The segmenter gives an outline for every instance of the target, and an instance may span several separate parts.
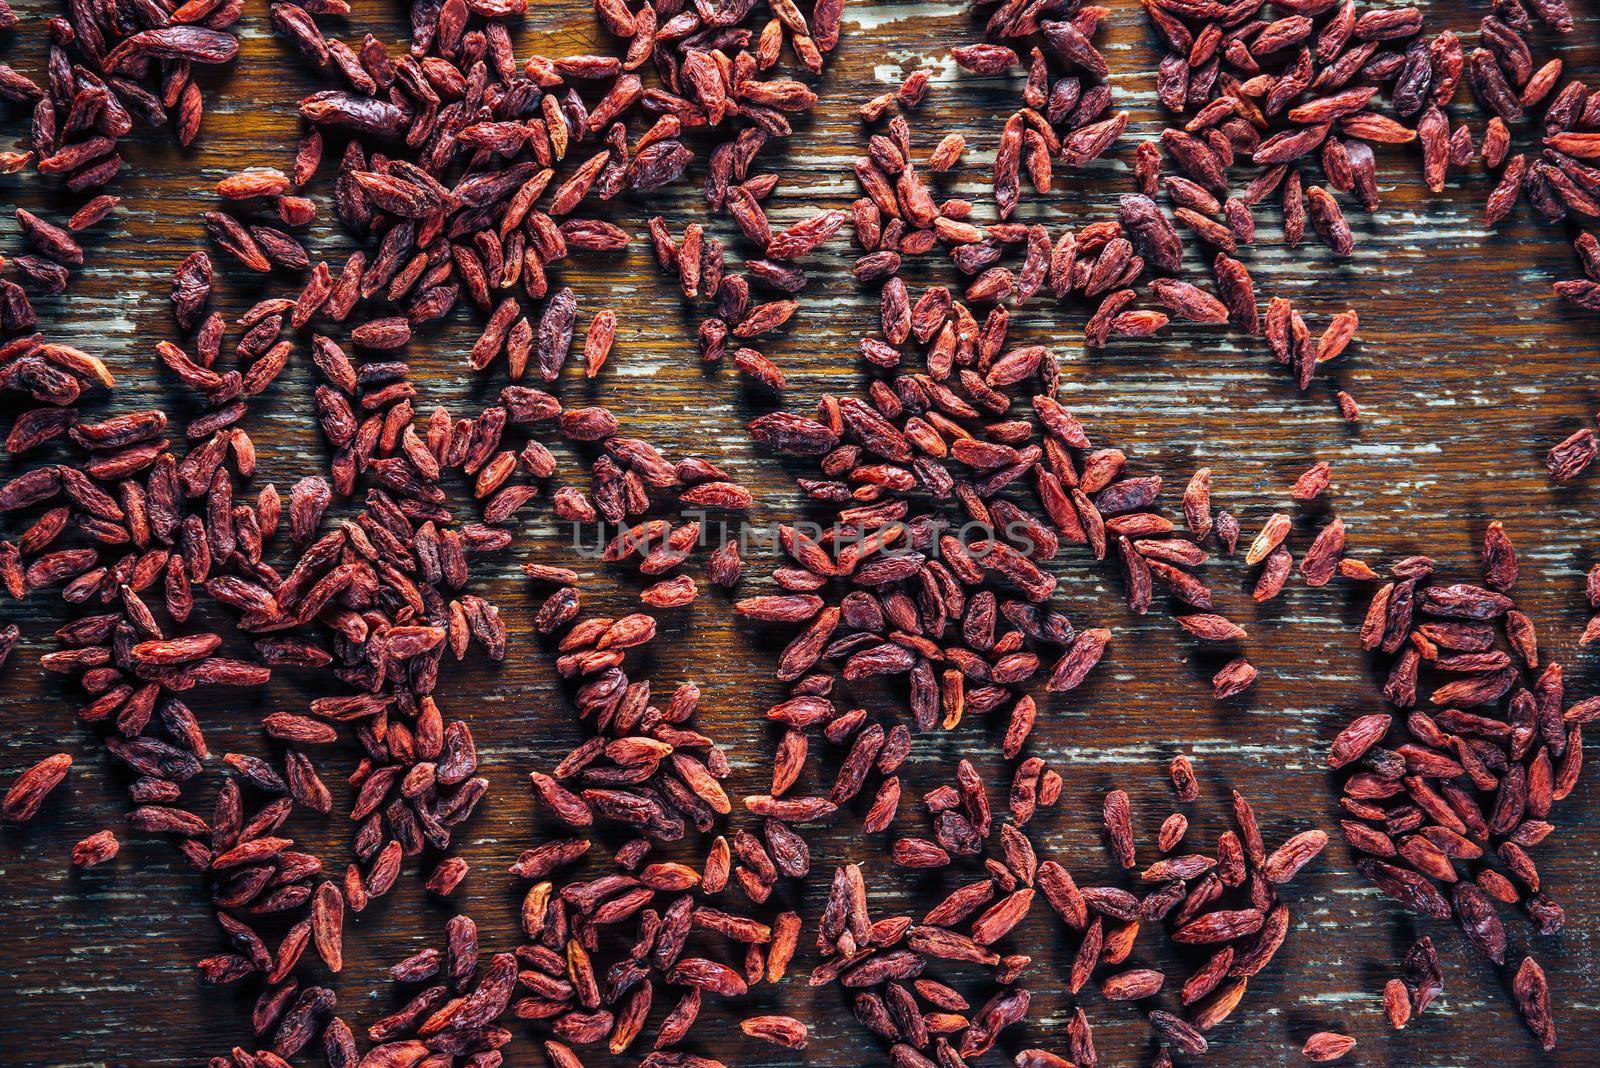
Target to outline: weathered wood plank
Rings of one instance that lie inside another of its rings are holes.
[[[1578,695],[1600,691],[1592,655],[1578,650],[1584,570],[1599,557],[1591,522],[1600,483],[1549,484],[1542,454],[1600,407],[1594,317],[1554,303],[1548,283],[1577,273],[1564,233],[1520,213],[1493,235],[1478,223],[1488,182],[1477,174],[1429,196],[1407,150],[1379,154],[1386,202],[1375,218],[1351,217],[1361,242],[1355,259],[1339,265],[1317,244],[1285,250],[1271,210],[1248,260],[1260,283],[1324,318],[1350,304],[1362,313],[1361,342],[1303,397],[1258,344],[1198,326],[1088,354],[1080,343],[1081,306],[1029,306],[1013,329],[1058,346],[1065,360],[1064,398],[1096,437],[1178,486],[1202,462],[1214,468],[1217,497],[1250,531],[1287,501],[1291,480],[1317,458],[1335,464],[1330,507],[1350,526],[1352,551],[1371,561],[1426,550],[1447,573],[1470,579],[1484,523],[1500,518],[1523,554],[1520,597]],[[0,766],[8,773],[62,748],[79,760],[68,786],[27,829],[0,828],[0,876],[9,906],[0,947],[0,1063],[190,1065],[247,1039],[248,996],[201,986],[192,962],[221,948],[196,877],[163,842],[125,834],[122,780],[72,713],[76,699],[36,665],[63,611],[39,596],[3,612],[25,630],[0,698]],[[1195,756],[1205,789],[1191,812],[1196,842],[1209,845],[1223,826],[1228,787],[1251,795],[1270,838],[1336,818],[1334,787],[1320,752],[1349,715],[1378,707],[1378,669],[1354,647],[1359,594],[1297,587],[1258,611],[1242,569],[1211,574],[1264,676],[1247,700],[1219,707],[1207,689],[1218,658],[1197,654],[1163,613],[1129,617],[1112,571],[1072,551],[1055,564],[1073,618],[1112,627],[1118,636],[1104,667],[1082,692],[1046,703],[1031,749],[1068,776],[1065,801],[1032,825],[1040,851],[1085,874],[1106,866],[1097,831],[1100,795],[1115,783],[1133,794],[1137,827],[1149,838],[1173,804],[1160,772],[1176,751]],[[1354,877],[1340,842],[1289,893],[1299,919],[1283,952],[1215,1037],[1217,1054],[1247,1064],[1292,1064],[1307,1033],[1330,1026],[1360,1037],[1359,1063],[1448,1065],[1548,1063],[1516,1017],[1503,980],[1449,926],[1403,915]],[[170,393],[149,352],[170,331],[165,295],[170,269],[205,237],[199,220],[216,177],[242,165],[284,165],[298,130],[289,104],[318,82],[268,31],[266,3],[249,2],[241,61],[209,81],[206,129],[190,152],[146,135],[117,186],[126,203],[89,241],[89,264],[66,297],[39,304],[53,335],[107,357],[119,377],[118,406],[164,402]],[[792,514],[792,472],[752,448],[742,426],[773,403],[727,370],[703,372],[692,344],[693,317],[638,243],[625,253],[563,264],[560,277],[578,291],[582,319],[609,303],[622,318],[612,364],[596,383],[567,382],[564,395],[605,404],[671,454],[705,454],[757,491],[756,525]],[[969,160],[991,155],[1010,90],[995,80],[958,76],[942,57],[968,19],[959,3],[853,4],[845,40],[823,81],[825,105],[794,142],[764,160],[784,173],[778,217],[855,195],[843,168],[861,145],[853,105],[926,62],[943,73],[915,122],[924,151],[947,129],[970,136]],[[501,667],[471,659],[449,678],[448,710],[470,721],[493,792],[460,844],[473,869],[460,896],[493,947],[515,941],[517,899],[503,868],[545,828],[524,786],[527,768],[547,768],[581,737],[547,655],[525,636]],[[735,757],[734,795],[758,791],[773,737],[759,713],[780,694],[770,675],[777,643],[736,624],[722,596],[665,616],[654,656],[658,686],[692,677],[706,689],[701,720]],[[1512,917],[1512,961],[1532,949],[1551,973],[1563,1041],[1554,1063],[1591,1064],[1600,1048],[1599,823],[1587,814],[1600,797],[1590,774],[1552,818],[1561,830],[1537,854],[1547,885],[1569,912],[1566,932],[1546,940]],[[787,372],[793,398],[855,387],[855,340],[876,321],[875,296],[849,283],[843,243],[821,259],[800,315],[769,353]],[[740,1011],[787,1011],[814,1022],[813,1049],[803,1057],[753,1045],[736,1031],[737,1012],[706,1012],[693,1047],[737,1063],[861,1064],[879,1055],[838,994],[790,982],[756,991]],[[354,922],[339,991],[352,1022],[369,1023],[391,1004],[383,968],[438,938],[451,909],[427,900],[413,878]],[[323,466],[327,453],[307,415],[312,378],[301,353],[247,425],[263,451],[257,481],[283,487]],[[848,815],[813,839],[816,870],[853,858],[866,865],[878,913],[918,912],[937,898],[939,880],[892,871],[886,844],[923,823],[910,804],[892,833],[866,843]],[[1377,996],[1412,937],[1431,933],[1446,957],[1447,997],[1402,1034],[1386,1032]],[[318,681],[286,672],[263,692],[197,701],[214,752],[260,752],[259,715],[303,706]],[[516,545],[477,580],[521,637],[539,600],[516,568],[523,559],[572,563],[568,534],[531,510]],[[1034,955],[1032,1024],[1000,1045],[1063,1048],[1062,938],[1043,909],[1010,940]],[[1128,144],[1161,128],[1149,75],[1157,58],[1135,5],[1117,4],[1106,35],[1120,104],[1134,113]],[[465,378],[461,359],[477,328],[463,312],[408,351],[429,404],[478,407],[502,382]],[[955,734],[921,738],[903,775],[908,799],[945,780],[960,755],[1001,779],[997,724],[968,722]],[[1102,217],[1126,188],[1126,149],[1021,210],[1053,225]],[[518,38],[519,52],[590,47],[587,3],[541,3]],[[1147,1039],[1139,1014],[1084,992],[1106,1063],[1138,1063]],[[701,216],[696,190],[685,187],[615,204],[619,220],[660,212],[676,229]],[[24,0],[22,29],[0,44],[0,60],[40,71],[45,0]],[[81,874],[68,868],[70,843],[105,825],[129,840],[115,864]],[[1578,3],[1585,20],[1561,48],[1575,77],[1600,74],[1600,8]],[[617,613],[634,604],[639,582],[583,562],[588,605]],[[345,856],[348,827],[296,818],[292,835],[327,859]],[[33,178],[4,176],[0,188],[19,205],[71,210]],[[1430,29],[1469,30],[1488,5],[1427,4]],[[223,269],[218,301],[235,314],[264,294],[261,284]],[[313,242],[336,264],[350,244],[328,219],[325,182]],[[347,37],[400,32],[388,6],[351,17]],[[1331,389],[1352,391],[1366,413],[1358,429],[1339,421]],[[759,588],[771,554],[754,552],[746,588]],[[1147,937],[1133,959],[1177,964]],[[827,883],[816,877],[799,897],[814,915]],[[538,1063],[522,1028],[509,1063]],[[946,192],[981,194],[976,168]],[[0,218],[1,246],[14,248],[15,222]],[[896,708],[893,694],[867,692],[875,707]],[[576,453],[557,447],[567,473],[578,469]],[[807,933],[799,967],[815,962]]]

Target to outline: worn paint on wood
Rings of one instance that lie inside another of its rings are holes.
[[[1541,469],[1544,451],[1594,415],[1597,317],[1555,303],[1549,283],[1578,273],[1564,232],[1519,212],[1494,235],[1478,222],[1489,180],[1475,171],[1429,196],[1409,149],[1379,152],[1385,203],[1375,217],[1351,215],[1361,246],[1345,264],[1314,243],[1286,250],[1271,208],[1247,260],[1263,290],[1291,296],[1319,324],[1348,305],[1361,311],[1360,342],[1302,397],[1258,343],[1198,326],[1088,354],[1081,346],[1082,306],[1036,304],[1014,318],[1015,335],[1056,345],[1064,360],[1064,398],[1100,442],[1125,449],[1134,468],[1180,485],[1200,463],[1214,468],[1217,499],[1251,534],[1313,460],[1332,461],[1335,487],[1324,503],[1295,510],[1300,541],[1332,510],[1350,526],[1352,552],[1372,562],[1425,550],[1452,579],[1472,579],[1483,525],[1500,518],[1522,552],[1521,600],[1578,697],[1600,692],[1594,656],[1576,649],[1600,480],[1554,487]],[[3,611],[25,630],[0,698],[0,765],[6,775],[62,748],[79,764],[34,825],[0,830],[0,879],[8,903],[0,946],[0,1064],[192,1065],[247,1040],[251,991],[214,990],[197,982],[192,962],[222,948],[197,878],[165,843],[125,832],[124,780],[72,713],[78,699],[37,665],[63,608],[41,596]],[[1091,881],[1111,869],[1097,835],[1100,796],[1114,784],[1129,790],[1143,842],[1174,806],[1161,769],[1177,751],[1195,757],[1205,788],[1190,812],[1195,846],[1214,843],[1232,786],[1252,797],[1270,841],[1336,818],[1334,781],[1320,766],[1323,747],[1351,715],[1377,708],[1381,670],[1353,642],[1364,598],[1340,583],[1254,607],[1242,569],[1213,565],[1208,579],[1251,634],[1246,648],[1264,676],[1244,700],[1218,706],[1206,685],[1221,657],[1197,651],[1162,612],[1129,617],[1113,571],[1072,550],[1056,562],[1061,602],[1079,623],[1110,626],[1117,634],[1107,661],[1082,692],[1046,702],[1031,748],[1067,777],[1063,803],[1030,826],[1040,850]],[[1285,949],[1214,1038],[1215,1056],[1253,1065],[1293,1064],[1308,1033],[1336,1028],[1360,1037],[1353,1064],[1549,1064],[1515,1016],[1505,975],[1475,957],[1452,927],[1404,914],[1349,872],[1349,852],[1338,842],[1287,893],[1297,918]],[[66,297],[39,302],[51,335],[106,357],[120,380],[115,406],[163,404],[172,392],[150,351],[169,331],[168,272],[205,238],[199,218],[216,178],[244,165],[286,166],[297,131],[291,103],[320,83],[268,30],[266,3],[248,2],[240,61],[206,79],[208,116],[193,150],[145,135],[115,189],[126,203],[87,238],[89,262]],[[528,624],[541,596],[519,577],[522,560],[575,564],[567,535],[530,509],[513,550],[487,562],[476,588],[496,600],[517,641],[504,665],[472,659],[450,674],[442,702],[472,727],[492,792],[457,849],[473,866],[459,897],[492,949],[515,943],[517,893],[503,871],[520,850],[551,830],[528,796],[526,770],[548,767],[580,739],[565,691]],[[742,426],[774,401],[727,370],[702,370],[692,344],[693,315],[638,242],[625,253],[561,264],[558,277],[578,291],[582,321],[607,304],[621,316],[613,362],[596,383],[568,380],[563,397],[605,404],[672,455],[705,454],[757,491],[756,524],[792,515],[795,471],[751,448]],[[915,122],[921,152],[952,128],[970,136],[970,160],[991,156],[1011,86],[957,74],[944,55],[969,20],[959,3],[851,4],[846,38],[823,80],[821,112],[760,162],[783,172],[777,218],[854,196],[843,167],[861,146],[853,106],[926,63],[942,74]],[[706,689],[701,723],[731,749],[734,795],[758,791],[773,737],[760,712],[781,694],[769,675],[782,639],[739,626],[715,591],[689,609],[666,613],[653,656],[658,688],[693,678]],[[1590,773],[1552,817],[1560,831],[1536,852],[1549,891],[1567,907],[1567,930],[1545,939],[1511,915],[1512,963],[1531,949],[1550,971],[1563,1043],[1553,1063],[1592,1063],[1600,1046],[1599,891],[1600,791]],[[885,859],[889,840],[925,826],[914,797],[946,780],[960,755],[1003,782],[998,724],[967,721],[956,733],[921,738],[903,774],[908,802],[892,833],[864,843],[850,814],[813,838],[814,879],[797,897],[814,916],[835,863],[864,863],[876,916],[922,911],[958,878],[896,873]],[[878,1059],[878,1044],[855,1024],[839,991],[790,981],[703,1016],[690,1047],[733,1063],[845,1065]],[[818,262],[801,314],[767,351],[785,370],[796,402],[857,386],[855,340],[876,323],[875,295],[851,284],[842,241]],[[1104,37],[1120,105],[1134,113],[1124,149],[1041,198],[1025,197],[1021,217],[1059,227],[1103,217],[1126,186],[1131,144],[1160,130],[1150,75],[1157,57],[1135,4],[1117,3]],[[450,913],[407,875],[392,896],[350,923],[340,1009],[360,1030],[392,1005],[384,967],[439,938]],[[311,381],[303,351],[245,424],[262,451],[258,485],[322,470],[327,453],[308,417]],[[1004,1036],[991,1061],[1029,1044],[1064,1049],[1063,936],[1043,907],[1007,943],[1033,955],[1031,1023]],[[462,371],[476,326],[464,312],[409,347],[425,405],[475,411],[503,383]],[[213,752],[261,752],[260,714],[303,707],[320,680],[287,670],[262,692],[197,700]],[[1383,1026],[1378,994],[1411,939],[1426,932],[1442,947],[1448,994],[1399,1035]],[[540,3],[517,38],[519,52],[598,49],[586,3]],[[1140,1063],[1150,1050],[1140,1013],[1083,993],[1105,1064]],[[813,1023],[812,1049],[804,1057],[751,1043],[735,1029],[738,1015],[782,1010]],[[614,219],[663,214],[676,231],[701,215],[696,190],[686,186],[612,204]],[[23,0],[23,26],[0,43],[0,59],[39,75],[48,2]],[[578,560],[593,611],[627,611],[641,585],[634,578]],[[1600,9],[1581,1],[1579,30],[1561,44],[1573,76],[1600,75]],[[295,819],[290,832],[302,846],[342,865],[350,832],[341,820]],[[127,841],[115,863],[85,873],[68,867],[70,844],[107,825]],[[74,207],[22,175],[0,178],[5,195],[60,219]],[[1470,30],[1489,5],[1428,3],[1429,29]],[[399,34],[394,8],[363,5],[343,36]],[[218,303],[235,315],[267,291],[224,267]],[[310,231],[316,249],[338,265],[349,241],[324,221]],[[1187,974],[1169,948],[1144,937],[1132,959]],[[1332,389],[1349,389],[1366,413],[1358,428],[1341,423]],[[530,1029],[521,1026],[508,1063],[538,1063]],[[765,550],[752,553],[745,591],[764,590]],[[981,198],[980,170],[941,190]],[[0,218],[0,249],[17,248],[14,222]],[[866,690],[859,699],[895,710],[895,694]],[[347,771],[355,758],[341,745],[326,764]],[[559,447],[564,477],[577,478],[576,454]],[[836,753],[808,773],[830,782]],[[816,962],[808,930],[797,968]],[[328,220],[326,169],[316,195]],[[714,228],[742,252],[731,225]]]

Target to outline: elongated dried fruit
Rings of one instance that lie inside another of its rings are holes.
[[[790,1049],[805,1049],[807,1042],[807,1026],[795,1018],[787,1016],[759,1016],[746,1018],[740,1022],[740,1029],[746,1034]]]
[[[17,823],[27,822],[36,816],[48,796],[65,778],[73,762],[70,755],[62,753],[48,757],[26,770],[15,779],[0,802],[0,816],[7,821]]]
[[[1303,1045],[1301,1052],[1306,1059],[1314,1062],[1325,1063],[1341,1059],[1357,1045],[1355,1038],[1333,1032],[1319,1032],[1310,1036]]]
[[[120,849],[120,845],[113,832],[108,829],[97,832],[74,845],[71,856],[73,865],[80,867],[92,867],[106,862],[114,858]]]

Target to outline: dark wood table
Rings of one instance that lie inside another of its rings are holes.
[[[1453,580],[1474,580],[1483,526],[1501,519],[1522,554],[1518,596],[1577,697],[1600,692],[1593,654],[1576,646],[1584,623],[1583,574],[1600,556],[1593,525],[1600,475],[1557,487],[1544,473],[1544,451],[1595,415],[1598,317],[1557,303],[1549,284],[1578,273],[1566,230],[1536,221],[1525,206],[1493,234],[1481,228],[1485,176],[1456,177],[1439,196],[1423,189],[1412,151],[1381,152],[1382,210],[1352,217],[1359,250],[1342,263],[1314,241],[1288,251],[1271,209],[1247,258],[1261,288],[1289,295],[1318,322],[1350,305],[1361,312],[1360,341],[1302,396],[1257,341],[1183,325],[1155,340],[1084,350],[1081,307],[1034,303],[1015,319],[1015,333],[1053,345],[1063,358],[1063,398],[1100,442],[1125,449],[1133,467],[1180,487],[1200,463],[1213,467],[1216,499],[1252,533],[1311,462],[1331,461],[1335,487],[1316,507],[1293,509],[1303,533],[1335,511],[1349,527],[1351,552],[1373,563],[1426,551]],[[0,612],[25,634],[2,679],[0,753],[3,779],[55,750],[78,759],[69,782],[30,826],[0,830],[0,1064],[193,1065],[248,1040],[249,993],[202,985],[193,962],[223,948],[198,879],[165,842],[126,830],[123,779],[73,712],[78,698],[38,664],[64,606],[38,595]],[[1323,766],[1324,747],[1351,715],[1380,708],[1381,669],[1355,646],[1364,594],[1338,581],[1256,608],[1241,565],[1213,566],[1209,581],[1250,633],[1247,650],[1263,677],[1246,698],[1219,705],[1208,691],[1219,657],[1199,653],[1164,613],[1128,614],[1114,570],[1074,549],[1056,561],[1061,603],[1077,621],[1116,632],[1108,659],[1082,691],[1046,702],[1030,748],[1066,775],[1063,802],[1030,825],[1040,852],[1081,873],[1109,870],[1097,816],[1106,789],[1125,788],[1146,841],[1174,806],[1163,768],[1180,751],[1195,758],[1203,785],[1190,840],[1209,846],[1224,827],[1230,787],[1252,798],[1270,840],[1336,821],[1336,784]],[[1568,910],[1564,932],[1544,938],[1510,915],[1512,964],[1531,950],[1549,970],[1562,1047],[1542,1055],[1509,1000],[1509,977],[1476,955],[1453,926],[1404,913],[1353,873],[1350,851],[1338,841],[1287,892],[1297,918],[1284,949],[1213,1039],[1214,1058],[1249,1064],[1293,1064],[1311,1031],[1341,1029],[1360,1038],[1352,1064],[1591,1064],[1600,1058],[1600,823],[1589,815],[1600,794],[1591,772],[1551,817],[1560,831],[1536,851],[1547,888]],[[487,949],[515,944],[518,892],[505,865],[551,830],[528,793],[526,771],[548,768],[583,736],[529,620],[542,595],[518,571],[525,559],[579,567],[590,608],[619,614],[637,603],[638,579],[579,557],[543,508],[523,513],[514,549],[489,559],[477,587],[497,602],[516,640],[502,665],[475,656],[448,670],[440,701],[471,725],[492,796],[457,840],[473,871],[452,905],[429,899],[413,876],[350,925],[340,1009],[359,1031],[391,1006],[386,966],[440,939],[444,921],[459,907],[476,917]],[[166,293],[172,267],[205,240],[200,218],[217,178],[244,165],[286,166],[298,133],[292,103],[320,83],[269,31],[265,2],[249,0],[240,60],[207,82],[208,116],[192,150],[147,133],[114,190],[127,200],[88,240],[89,263],[64,297],[38,302],[51,335],[105,357],[120,380],[113,407],[145,406],[168,398],[151,346],[171,333]],[[728,369],[703,371],[692,343],[692,316],[639,240],[625,252],[564,262],[559,276],[579,293],[581,319],[610,304],[621,319],[613,362],[595,383],[567,380],[563,396],[607,405],[669,453],[712,458],[756,491],[755,526],[792,515],[794,472],[752,447],[743,425],[774,402]],[[856,195],[844,168],[863,143],[853,107],[925,63],[936,63],[966,29],[963,3],[851,4],[845,39],[822,82],[824,105],[798,137],[763,162],[786,175],[777,197],[780,219]],[[739,623],[718,591],[666,614],[652,657],[657,688],[693,678],[705,689],[700,724],[730,748],[734,796],[762,790],[773,734],[761,714],[782,692],[771,676],[779,639]],[[794,976],[702,1018],[692,1047],[735,1064],[866,1064],[882,1056],[837,988],[808,989],[802,972],[816,962],[808,928]],[[926,827],[915,796],[948,778],[962,755],[1003,784],[998,723],[966,720],[957,731],[920,737],[904,774],[908,801],[893,832],[867,843],[849,815],[813,837],[814,875],[797,898],[814,917],[836,863],[863,863],[876,915],[923,911],[945,884],[889,865],[887,842]],[[856,339],[876,322],[876,294],[849,281],[850,248],[841,239],[818,262],[801,314],[767,351],[784,369],[798,404],[857,383]],[[307,414],[312,380],[303,348],[246,425],[262,451],[257,483],[287,484],[325,467],[326,449]],[[989,1059],[1033,1044],[1064,1051],[1063,939],[1054,915],[1040,907],[1009,943],[1033,955],[1034,1013]],[[965,75],[938,82],[915,120],[921,151],[950,129],[969,135],[971,159],[991,156],[1010,89]],[[463,355],[478,327],[464,313],[408,349],[424,400],[476,411],[503,383],[464,372]],[[1137,6],[1119,2],[1103,36],[1133,142],[1160,130],[1150,75],[1156,57]],[[285,671],[265,690],[198,700],[213,753],[262,751],[261,714],[305,707],[308,681]],[[1440,945],[1448,994],[1400,1034],[1383,1024],[1378,993],[1419,934]],[[1104,217],[1127,186],[1127,148],[1022,207],[1022,217],[1059,226]],[[518,36],[519,52],[579,50],[594,36],[587,2],[541,2]],[[1083,992],[1105,1064],[1142,1063],[1150,1042],[1140,1013]],[[787,1011],[812,1023],[812,1049],[795,1055],[745,1039],[735,1026],[742,1013]],[[39,75],[50,2],[22,0],[23,25],[0,41],[0,60]],[[697,190],[687,184],[614,205],[630,224],[658,212],[676,229],[703,216]],[[1572,75],[1600,75],[1600,5],[1578,0],[1579,30],[1560,44]],[[294,819],[292,837],[342,867],[349,835],[345,821]],[[70,844],[104,826],[126,842],[116,862],[81,873],[68,864]],[[0,178],[13,201],[63,216],[70,208],[31,174]],[[264,294],[262,284],[222,265],[216,302],[234,315]],[[1490,5],[1428,3],[1429,29],[1471,30]],[[350,245],[327,209],[325,177],[312,241],[337,265]],[[348,34],[400,35],[393,5],[361,5]],[[752,552],[744,589],[769,590],[770,551]],[[532,1029],[520,1026],[507,1063],[538,1064]],[[1133,960],[1173,965],[1166,941],[1143,937]],[[1364,417],[1351,427],[1335,411],[1334,388],[1356,396]],[[973,167],[950,192],[980,194],[981,174]],[[836,753],[811,774],[831,781]],[[8,215],[4,248],[19,245]]]

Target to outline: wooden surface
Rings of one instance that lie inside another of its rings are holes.
[[[1056,345],[1064,364],[1063,398],[1101,442],[1178,488],[1199,463],[1213,467],[1216,499],[1252,533],[1312,461],[1332,462],[1335,488],[1322,506],[1295,509],[1302,538],[1331,508],[1350,528],[1351,551],[1371,562],[1427,551],[1453,580],[1472,580],[1483,525],[1500,518],[1522,554],[1518,597],[1578,697],[1600,692],[1594,654],[1578,651],[1584,570],[1600,556],[1592,524],[1600,492],[1595,476],[1558,488],[1544,474],[1544,450],[1594,416],[1597,317],[1555,303],[1548,284],[1578,273],[1563,229],[1533,221],[1525,207],[1492,236],[1479,223],[1486,180],[1476,172],[1435,197],[1421,187],[1412,152],[1379,153],[1384,206],[1374,217],[1352,214],[1359,251],[1342,264],[1314,242],[1288,251],[1269,208],[1248,261],[1262,290],[1292,296],[1317,322],[1350,304],[1361,312],[1360,342],[1302,397],[1259,344],[1207,327],[1178,327],[1162,339],[1083,351],[1080,306],[1037,303],[1013,320],[1018,335]],[[77,698],[37,665],[64,608],[39,595],[0,612],[24,628],[0,696],[0,770],[5,778],[55,750],[73,753],[78,766],[33,825],[0,830],[0,1064],[193,1065],[248,1039],[249,992],[202,986],[192,963],[223,948],[197,878],[164,841],[126,831],[123,779],[72,713]],[[1379,708],[1379,669],[1355,648],[1363,595],[1338,582],[1318,591],[1293,584],[1281,600],[1258,610],[1241,566],[1212,566],[1207,579],[1251,635],[1247,648],[1263,679],[1242,701],[1214,703],[1207,682],[1221,660],[1197,653],[1162,611],[1131,617],[1113,570],[1072,549],[1055,562],[1067,612],[1116,632],[1108,659],[1081,692],[1046,702],[1030,748],[1067,776],[1063,802],[1028,827],[1042,853],[1091,881],[1110,876],[1097,825],[1101,795],[1115,784],[1129,791],[1145,843],[1174,804],[1162,770],[1173,753],[1190,753],[1203,778],[1190,841],[1209,847],[1222,828],[1230,786],[1252,798],[1271,842],[1310,824],[1334,827],[1336,786],[1321,765],[1325,745],[1350,715]],[[1292,1064],[1309,1032],[1342,1029],[1361,1039],[1352,1064],[1593,1064],[1600,1055],[1600,819],[1593,771],[1551,817],[1560,831],[1536,851],[1548,890],[1567,907],[1566,931],[1546,939],[1509,915],[1513,964],[1531,949],[1550,973],[1562,1047],[1547,1058],[1515,1016],[1504,976],[1474,954],[1452,926],[1403,913],[1352,873],[1349,851],[1337,841],[1287,893],[1297,919],[1284,949],[1213,1039],[1213,1063]],[[65,297],[38,302],[49,333],[107,358],[120,380],[114,408],[166,402],[150,346],[169,334],[168,272],[204,239],[199,217],[215,179],[240,165],[286,165],[297,131],[291,103],[319,83],[269,32],[264,1],[249,0],[239,62],[208,80],[205,129],[189,152],[148,133],[115,188],[127,201],[88,241],[88,264]],[[547,769],[581,737],[547,654],[527,630],[541,594],[519,577],[525,559],[580,567],[588,606],[616,613],[635,603],[637,580],[577,558],[544,509],[527,509],[513,550],[485,560],[474,587],[497,602],[516,639],[503,665],[474,656],[448,674],[440,702],[471,725],[492,795],[456,839],[472,870],[456,902],[478,920],[486,949],[515,944],[517,890],[504,866],[547,832],[525,785],[529,768]],[[608,303],[622,319],[611,364],[596,384],[567,380],[565,399],[594,398],[672,455],[704,454],[757,491],[757,525],[793,515],[795,472],[752,448],[742,427],[773,402],[727,369],[703,373],[692,345],[693,318],[639,241],[625,253],[562,264],[585,320]],[[818,115],[764,165],[783,172],[778,218],[855,196],[841,169],[861,144],[853,106],[968,36],[960,3],[853,3]],[[762,790],[773,736],[760,715],[781,693],[769,676],[780,640],[735,623],[726,597],[711,591],[690,609],[666,612],[653,656],[656,687],[692,678],[705,688],[700,725],[731,750],[734,796]],[[843,1065],[881,1061],[881,1046],[853,1021],[842,994],[795,979],[703,1016],[692,1047],[734,1063]],[[854,859],[866,867],[875,915],[924,910],[939,895],[939,878],[896,872],[885,859],[889,840],[927,826],[914,797],[948,778],[959,755],[1006,783],[995,724],[968,720],[956,732],[919,738],[905,774],[907,802],[892,833],[865,842],[851,813],[813,835],[814,876],[800,898],[813,918],[835,864]],[[816,263],[800,315],[768,349],[800,402],[859,383],[855,340],[875,322],[875,293],[857,289],[844,272],[852,253],[842,240]],[[1159,130],[1150,74],[1156,57],[1136,5],[1119,1],[1104,36],[1120,104],[1135,115],[1122,151],[1021,210],[1056,227],[1101,218],[1126,186],[1131,144]],[[392,1004],[384,967],[439,938],[452,908],[426,898],[409,871],[393,894],[349,925],[339,1007],[359,1032]],[[303,350],[246,423],[262,452],[257,482],[284,486],[325,466],[326,451],[307,416],[311,383]],[[1008,942],[1034,956],[1030,1023],[1005,1034],[990,1063],[1029,1044],[1064,1051],[1061,930],[1042,907]],[[937,85],[914,121],[922,152],[953,128],[987,161],[1012,91],[997,80],[963,76]],[[478,327],[463,313],[409,347],[426,404],[474,412],[503,382],[464,374],[462,357]],[[263,752],[259,715],[303,708],[319,680],[282,671],[266,690],[197,702],[213,752]],[[1426,932],[1441,947],[1448,991],[1439,1005],[1398,1035],[1382,1024],[1377,995],[1413,938]],[[580,0],[541,3],[518,37],[519,53],[584,49],[593,18]],[[1142,1063],[1150,1048],[1141,1014],[1083,993],[1105,1065]],[[740,1015],[780,1009],[812,1023],[812,1049],[802,1056],[750,1043],[733,1026]],[[612,205],[631,227],[660,212],[676,229],[701,215],[696,189],[684,186]],[[0,59],[38,76],[48,1],[23,0],[23,26],[0,41]],[[1578,77],[1600,76],[1600,4],[1576,0],[1583,22],[1560,49]],[[341,867],[350,835],[344,819],[294,820],[292,836]],[[126,842],[116,862],[81,874],[67,864],[70,844],[104,826]],[[61,218],[72,209],[33,175],[0,177],[2,195]],[[1428,29],[1468,31],[1490,5],[1430,3]],[[362,4],[345,37],[398,34],[393,6]],[[259,282],[222,270],[218,301],[234,315],[264,294]],[[336,226],[317,225],[312,240],[337,265],[350,245]],[[767,592],[771,554],[751,552],[744,591]],[[1365,416],[1348,428],[1333,407],[1332,388],[1349,389]],[[1132,959],[1175,967],[1170,949],[1146,934]],[[507,1063],[539,1064],[530,1028],[520,1027]],[[355,759],[343,748],[329,755],[330,780]],[[566,479],[582,477],[574,453],[558,449]],[[859,698],[893,709],[893,694],[867,690]],[[808,927],[797,969],[816,963]],[[7,212],[0,249],[19,245]],[[807,773],[830,782],[836,756]],[[948,190],[977,192],[978,170]],[[26,115],[12,108],[7,129],[23,132]]]

